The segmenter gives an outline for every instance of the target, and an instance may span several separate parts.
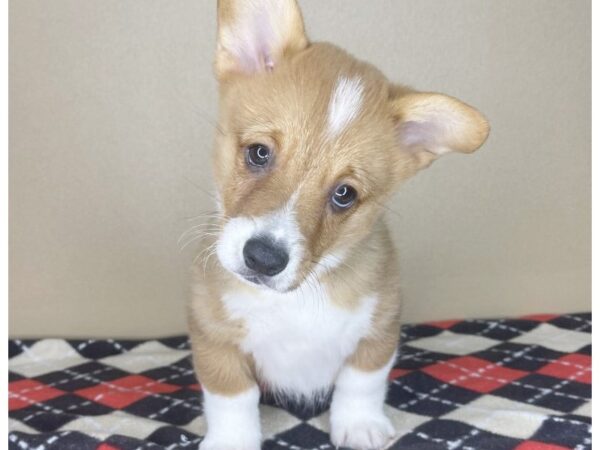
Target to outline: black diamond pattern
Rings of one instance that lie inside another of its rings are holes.
[[[386,401],[386,408],[396,409],[395,424],[403,427],[403,415],[418,422],[413,429],[403,431],[390,448],[395,450],[478,449],[493,450],[534,449],[537,443],[546,443],[557,448],[591,450],[591,419],[583,406],[590,401],[589,370],[591,343],[580,348],[565,362],[566,353],[552,347],[552,343],[518,344],[512,339],[530,333],[545,322],[564,329],[591,334],[591,314],[570,314],[561,316],[529,317],[524,319],[480,320],[425,324],[403,327],[403,336]],[[10,450],[28,448],[93,450],[174,449],[197,448],[202,439],[199,426],[192,425],[202,413],[201,394],[188,356],[169,364],[146,364],[143,371],[127,371],[111,365],[106,358],[116,355],[124,355],[148,341],[122,340],[72,340],[67,342],[81,357],[69,357],[72,364],[65,368],[63,360],[26,360],[40,340],[13,340],[9,342]],[[288,426],[274,430],[263,442],[263,450],[333,450],[327,431],[319,428],[329,407],[330,395],[319,404],[311,406],[287,402],[264,391],[260,402],[286,415]],[[521,431],[517,437],[501,422],[493,423],[493,409],[477,411],[482,415],[489,414],[491,424],[480,430],[468,419],[473,403],[483,398],[490,403],[496,400],[522,406],[523,412],[539,407],[548,412],[524,439]],[[456,352],[441,353],[438,347],[428,348],[427,341],[445,333],[442,337],[462,343]],[[189,343],[184,336],[156,340],[164,347],[175,350],[189,350]],[[455,370],[458,363],[458,375],[449,377],[431,367],[445,361]],[[97,392],[93,395],[81,395],[82,390]],[[127,426],[117,427],[126,418]],[[481,341],[490,344],[481,349]]]

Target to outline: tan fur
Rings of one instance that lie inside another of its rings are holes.
[[[244,391],[255,384],[255,375],[251,358],[241,352],[238,346],[245,333],[243,324],[227,317],[220,299],[220,292],[222,283],[238,283],[243,290],[242,285],[228,274],[213,261],[205,266],[198,264],[193,267],[193,285],[192,300],[189,305],[188,320],[194,367],[201,381],[206,388],[216,393],[231,395]]]
[[[345,307],[354,307],[364,293],[370,291],[377,292],[379,300],[372,318],[371,333],[361,340],[354,354],[350,357],[348,362],[356,368],[368,371],[379,369],[387,363],[398,345],[400,333],[400,322],[402,307],[399,290],[399,278],[395,252],[389,232],[383,220],[379,220],[375,225],[369,238],[356,248],[346,262],[347,266],[340,267],[335,275],[331,275],[330,291],[332,295],[332,301]]]
[[[220,0],[219,5],[219,43],[215,65],[220,82],[220,117],[214,157],[214,172],[223,207],[222,225],[229,217],[264,215],[282,206],[296,192],[298,196],[296,209],[300,230],[306,241],[306,252],[294,288],[318,269],[321,257],[342,248],[347,252],[341,265],[322,274],[319,281],[326,289],[332,302],[344,308],[356,309],[364,295],[377,294],[378,299],[369,334],[362,339],[347,363],[366,371],[382,368],[395,350],[399,338],[401,310],[396,259],[389,233],[382,217],[386,201],[401,183],[438,157],[437,149],[427,145],[404,149],[397,136],[403,123],[424,121],[433,113],[446,114],[458,119],[433,144],[464,153],[472,152],[485,141],[489,128],[481,113],[457,100],[440,94],[418,93],[409,88],[392,84],[373,66],[357,60],[339,48],[325,43],[308,43],[296,2],[283,1],[290,27],[282,45],[274,50],[275,70],[263,67],[254,73],[245,73],[223,42],[223,30],[236,22],[245,10],[235,1]],[[242,353],[239,346],[245,334],[244,324],[228,318],[221,301],[223,291],[258,289],[240,282],[213,258],[205,266],[201,260],[195,268],[194,290],[189,313],[195,366],[201,381],[213,392],[230,395],[243,391],[258,382],[251,356]],[[340,76],[357,77],[363,85],[363,98],[359,114],[345,131],[333,139],[327,135],[327,113],[332,90]],[[246,167],[243,148],[255,141],[269,145],[274,151],[274,160],[267,173],[255,174]],[[333,213],[327,203],[332,191],[339,183],[350,183],[359,193],[357,204],[348,212]]]

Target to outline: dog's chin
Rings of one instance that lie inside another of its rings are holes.
[[[280,275],[271,277],[255,273],[250,271],[243,266],[232,266],[219,258],[219,261],[222,268],[244,284],[267,292],[283,294],[291,293],[298,289],[304,281],[304,277],[295,276],[292,280],[288,273],[282,279]]]
[[[232,272],[235,276],[246,284],[269,292],[284,293],[289,293],[295,289],[295,285],[291,286],[282,286],[274,281],[269,277],[264,276],[255,274],[242,274],[244,273]]]

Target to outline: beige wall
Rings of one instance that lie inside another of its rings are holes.
[[[211,66],[215,29],[215,2],[195,0],[13,0],[10,5],[10,329],[12,336],[136,336],[173,334],[183,332],[187,269],[194,251],[179,252],[175,241],[191,224],[185,219],[210,209],[210,199],[203,191],[210,187],[209,165],[216,101]],[[470,157],[447,157],[410,182],[395,199],[389,219],[402,254],[403,278],[407,321],[462,317],[510,315],[544,311],[578,311],[590,309],[590,1],[402,0],[301,0],[309,33],[316,40],[332,40],[382,68],[390,78],[421,88],[453,94],[479,107],[492,122],[492,135],[482,151]]]

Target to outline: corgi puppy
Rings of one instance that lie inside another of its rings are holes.
[[[476,109],[450,96],[418,91],[390,82],[379,70],[329,43],[310,42],[305,33],[302,16],[295,0],[219,0],[218,5],[218,39],[215,62],[220,98],[214,162],[219,214],[207,235],[215,239],[205,249],[209,256],[195,265],[192,297],[189,306],[189,324],[195,370],[202,385],[207,430],[201,450],[259,450],[261,443],[259,400],[261,388],[300,401],[314,401],[333,390],[330,411],[330,436],[334,446],[358,449],[382,449],[394,436],[394,428],[384,413],[388,374],[395,358],[400,332],[401,306],[398,268],[390,234],[383,217],[386,203],[401,183],[448,152],[471,153],[480,147],[489,133],[488,122]]]

